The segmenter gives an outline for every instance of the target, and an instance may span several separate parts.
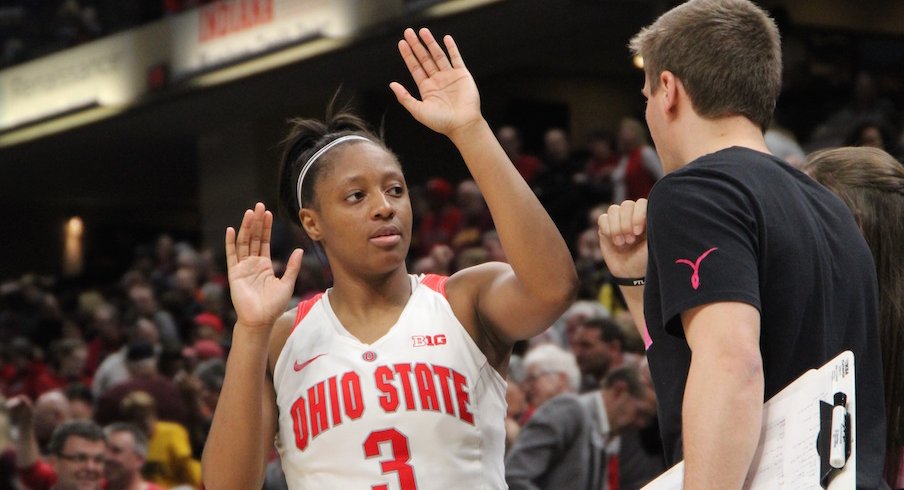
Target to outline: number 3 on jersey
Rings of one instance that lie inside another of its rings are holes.
[[[410,452],[407,437],[395,429],[372,431],[363,444],[364,453],[366,458],[381,456],[380,443],[389,442],[390,452],[389,459],[379,460],[383,474],[397,472],[401,490],[416,490],[417,486],[413,468],[408,463],[410,459]],[[372,485],[372,490],[388,490],[388,486],[384,484]]]

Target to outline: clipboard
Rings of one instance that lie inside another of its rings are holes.
[[[820,368],[807,371],[764,404],[762,429],[758,446],[743,486],[743,490],[856,490],[856,427],[854,369],[854,357],[852,351],[844,351]],[[832,414],[837,399],[845,409],[846,431],[834,435],[843,447],[844,461],[839,469],[829,464],[832,439]],[[645,486],[640,490],[679,490],[683,488],[684,465],[683,460]]]

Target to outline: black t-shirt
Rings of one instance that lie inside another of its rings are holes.
[[[884,413],[881,362],[878,339],[878,300],[875,270],[870,252],[849,209],[838,198],[805,175],[775,157],[744,148],[732,147],[700,158],[662,178],[651,193],[648,210],[648,236],[649,260],[644,301],[645,315],[652,342],[648,356],[659,402],[659,416],[667,457],[671,465],[682,459],[681,430],[682,401],[691,357],[679,313],[697,306],[724,301],[744,302],[758,308],[761,318],[760,346],[765,376],[765,399],[770,398],[810,368],[818,368],[846,349],[855,355],[857,459],[858,488],[877,488],[884,461]]]

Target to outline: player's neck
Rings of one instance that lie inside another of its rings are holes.
[[[729,116],[716,119],[709,119],[696,117],[679,128],[680,133],[676,139],[680,145],[679,151],[680,159],[685,165],[702,156],[732,147],[742,147],[765,153],[769,153],[762,130],[747,118],[742,116]]]
[[[411,280],[405,268],[401,267],[386,275],[377,277],[367,277],[339,274],[335,276],[334,285],[329,294],[330,305],[336,315],[348,331],[364,342],[369,343],[368,338],[378,338],[397,321],[412,292]]]
[[[384,305],[404,305],[411,293],[410,279],[406,268],[402,266],[384,274],[367,275],[353,274],[338,268],[334,270],[334,279],[330,294],[331,303],[341,302],[356,306],[365,311],[369,308]]]

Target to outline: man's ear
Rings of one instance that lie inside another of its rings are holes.
[[[319,216],[317,212],[308,208],[299,210],[299,219],[304,230],[311,239],[315,241],[320,241],[322,238],[322,232],[319,223]]]
[[[662,93],[663,101],[662,107],[666,113],[673,116],[677,116],[677,111],[680,105],[680,100],[682,96],[687,96],[682,83],[672,72],[666,70],[660,73],[659,80],[659,88]]]

